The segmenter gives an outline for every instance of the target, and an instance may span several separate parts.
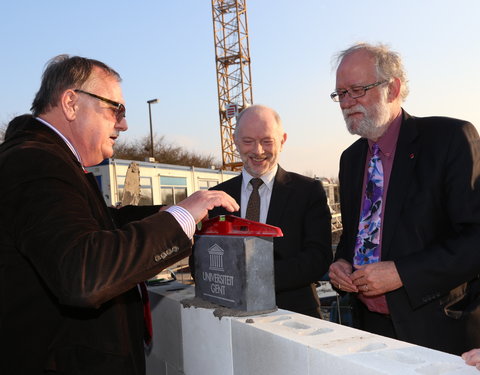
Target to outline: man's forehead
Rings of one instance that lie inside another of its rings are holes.
[[[365,84],[365,82],[376,79],[376,72],[375,59],[370,55],[358,51],[346,56],[339,65],[336,76],[337,83],[353,85],[351,84]]]
[[[375,57],[369,53],[365,51],[356,51],[347,55],[341,60],[336,73],[348,71],[355,67],[356,67],[360,70],[375,70],[376,61]]]
[[[94,67],[87,81],[87,84],[92,87],[98,87],[102,86],[116,88],[120,88],[120,83],[117,78],[113,75],[98,67]]]
[[[90,78],[86,81],[85,87],[90,90],[99,95],[105,96],[112,100],[116,101],[120,103],[124,103],[121,87],[120,83],[116,77],[108,73],[101,69],[97,68],[97,71],[92,71]]]

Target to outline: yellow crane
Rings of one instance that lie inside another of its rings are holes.
[[[233,141],[233,134],[236,123],[236,116],[239,112],[253,103],[251,79],[250,57],[248,35],[246,0],[212,0],[212,8],[215,50],[216,71],[222,152],[223,169],[230,170],[238,170],[242,164]]]

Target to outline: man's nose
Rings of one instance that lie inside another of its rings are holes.
[[[340,102],[340,105],[341,109],[346,109],[351,107],[357,104],[357,99],[354,99],[347,93],[344,97]]]
[[[254,152],[257,154],[262,154],[263,152],[263,147],[261,143],[262,142],[255,142],[254,147]]]
[[[128,126],[126,118],[124,118],[119,122],[117,122],[114,127],[120,131],[126,131],[128,128]]]

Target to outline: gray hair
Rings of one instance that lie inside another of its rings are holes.
[[[409,93],[408,81],[400,54],[392,50],[386,45],[381,43],[374,45],[367,43],[357,43],[347,49],[340,52],[336,55],[337,67],[345,57],[357,51],[363,50],[365,51],[375,58],[377,74],[379,80],[389,80],[393,78],[398,78],[401,82],[400,98],[404,101]]]
[[[41,86],[34,99],[32,105],[31,110],[34,116],[37,116],[57,105],[63,92],[68,89],[73,88],[79,88],[89,79],[94,67],[100,68],[107,74],[116,78],[120,83],[121,77],[117,72],[105,64],[97,60],[76,56],[71,56],[63,54],[51,59],[47,64],[44,72],[42,76]]]

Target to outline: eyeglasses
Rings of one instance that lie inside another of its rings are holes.
[[[125,117],[126,113],[126,109],[124,105],[120,103],[114,101],[95,94],[79,89],[75,89],[74,92],[77,92],[85,94],[90,96],[96,99],[104,102],[109,104],[113,106],[115,110],[115,115],[117,123],[121,122]]]
[[[388,82],[388,80],[384,80],[380,81],[368,85],[362,86],[354,86],[347,90],[344,89],[336,91],[330,94],[331,99],[335,102],[341,102],[345,97],[347,92],[351,99],[355,99],[361,97],[365,95],[367,91],[380,85]]]

